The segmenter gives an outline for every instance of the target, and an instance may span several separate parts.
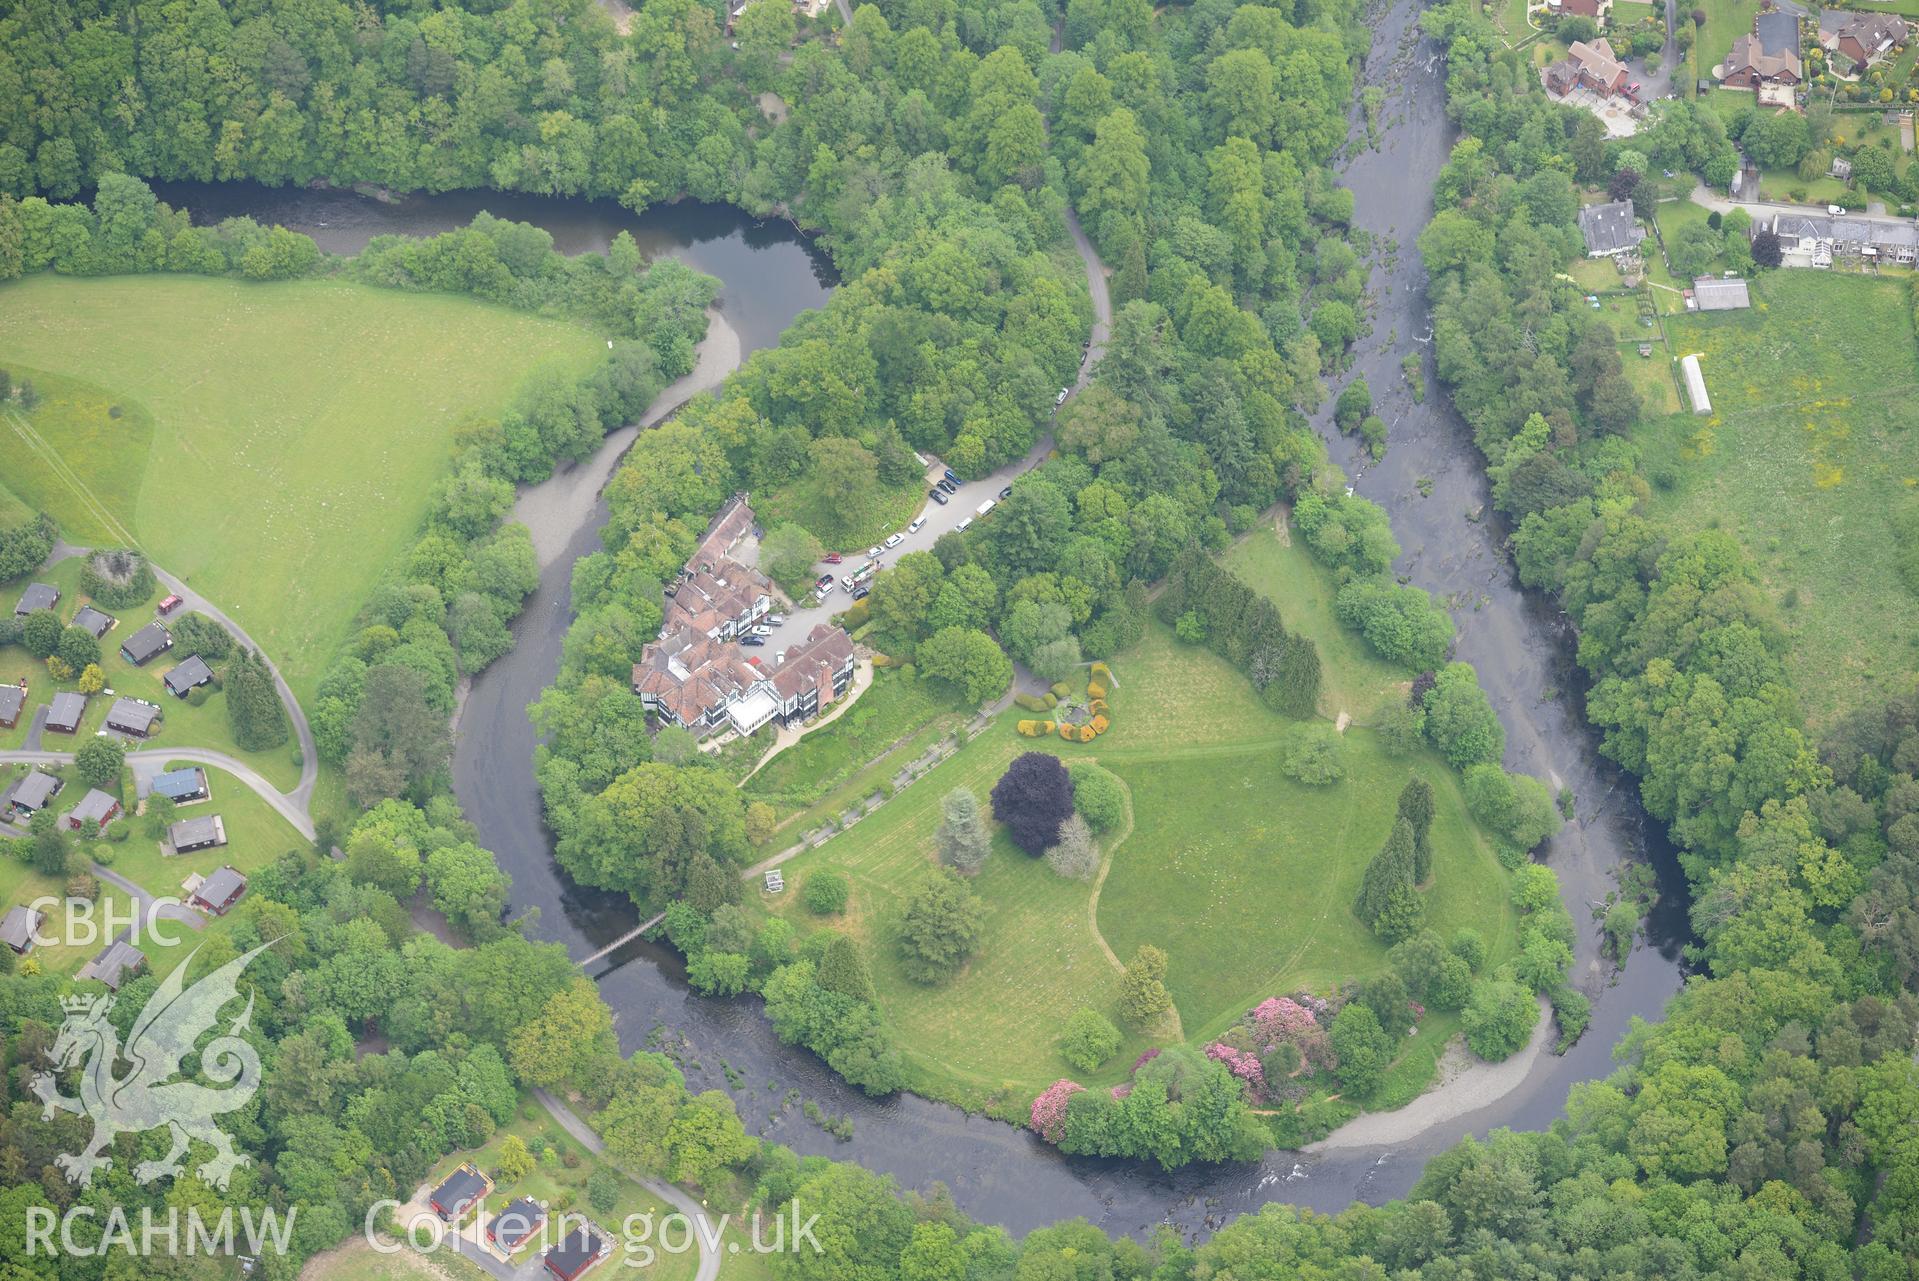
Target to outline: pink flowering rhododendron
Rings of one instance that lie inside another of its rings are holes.
[[[1159,1055],[1161,1051],[1159,1047],[1152,1047],[1141,1053],[1132,1066],[1130,1073],[1136,1074],[1141,1067]]]
[[[1252,1098],[1256,1101],[1263,1100],[1265,1092],[1265,1082],[1263,1068],[1258,1058],[1252,1053],[1218,1042],[1213,1042],[1206,1047],[1205,1054],[1210,1058],[1225,1064],[1230,1072],[1246,1085]]]
[[[1059,1079],[1037,1097],[1032,1104],[1029,1119],[1031,1127],[1048,1142],[1057,1144],[1062,1137],[1068,1102],[1074,1094],[1083,1091],[1084,1087],[1069,1079]]]
[[[1112,1086],[1109,1092],[1114,1100],[1123,1100],[1131,1095],[1134,1087],[1132,1082],[1128,1081]]]
[[[1300,1000],[1284,997],[1267,999],[1254,1009],[1249,1018],[1251,1031],[1261,1054],[1269,1054],[1282,1044],[1291,1044],[1298,1050],[1305,1065],[1312,1068],[1330,1068],[1334,1062],[1327,1030],[1318,1022],[1318,1015],[1324,1012],[1325,1002],[1308,995]]]

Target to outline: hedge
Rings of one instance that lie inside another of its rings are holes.
[[[1090,673],[1093,680],[1108,684],[1112,682],[1112,673],[1110,667],[1103,661],[1095,661],[1090,668]]]
[[[1051,705],[1042,696],[1024,693],[1015,694],[1015,703],[1024,709],[1037,712],[1048,710]]]
[[[1064,698],[1072,691],[1068,682],[1062,680],[1053,684],[1050,688],[1051,694],[1056,698]]]

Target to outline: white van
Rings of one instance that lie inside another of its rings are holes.
[[[997,504],[997,500],[993,499],[988,499],[978,506],[975,513],[977,517],[985,517]]]

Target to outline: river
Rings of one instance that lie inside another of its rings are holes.
[[[1427,347],[1424,279],[1413,241],[1430,216],[1432,183],[1451,143],[1438,51],[1412,38],[1418,0],[1400,0],[1377,13],[1364,81],[1387,89],[1377,149],[1356,152],[1342,178],[1356,194],[1356,224],[1376,236],[1372,333],[1358,343],[1356,369],[1367,376],[1390,427],[1390,452],[1374,467],[1322,422],[1335,458],[1391,516],[1411,581],[1457,603],[1460,657],[1473,662],[1509,733],[1507,765],[1574,788],[1578,815],[1546,851],[1580,930],[1576,979],[1595,999],[1591,1029],[1570,1054],[1532,1059],[1518,1084],[1476,1107],[1469,1091],[1429,1097],[1401,1113],[1365,1119],[1309,1153],[1271,1153],[1258,1165],[1166,1172],[1139,1165],[1067,1158],[1023,1130],[907,1094],[873,1101],[840,1083],[813,1055],[778,1044],[753,997],[718,1002],[690,995],[675,955],[644,943],[627,946],[595,973],[627,1050],[666,1044],[680,1056],[692,1089],[727,1088],[750,1129],[802,1152],[855,1161],[917,1190],[943,1182],[966,1213],[1017,1232],[1080,1215],[1109,1231],[1143,1236],[1164,1222],[1197,1239],[1264,1203],[1285,1200],[1325,1212],[1405,1195],[1431,1154],[1495,1127],[1542,1128],[1562,1113],[1570,1087],[1611,1071],[1610,1052],[1634,1015],[1655,1018],[1679,985],[1685,893],[1662,837],[1637,804],[1635,786],[1604,763],[1578,714],[1581,686],[1562,621],[1548,604],[1520,590],[1502,548],[1505,530],[1468,514],[1490,508],[1479,460],[1443,393],[1416,405],[1400,382],[1400,360]],[[546,226],[562,250],[598,248],[625,227],[649,254],[672,253],[723,280],[717,311],[720,332],[741,354],[772,343],[799,311],[823,302],[832,272],[785,224],[757,226],[736,211],[684,204],[635,216],[615,206],[466,193],[378,204],[346,193],[159,186],[162,197],[208,216],[242,213],[309,232],[329,250],[346,253],[383,231],[426,233],[460,225],[479,208]],[[532,731],[523,709],[553,677],[567,623],[567,580],[573,558],[595,548],[604,511],[581,492],[625,445],[616,439],[605,456],[524,493],[519,511],[579,510],[587,518],[563,538],[547,530],[540,588],[515,626],[517,649],[482,675],[465,701],[454,766],[456,791],[485,843],[515,877],[514,909],[539,908],[533,933],[585,955],[631,927],[631,905],[572,886],[553,864],[531,777]],[[1622,972],[1601,966],[1591,905],[1605,898],[1620,862],[1649,858],[1662,874],[1663,902]],[[853,1138],[842,1143],[805,1118],[794,1097],[853,1121]]]

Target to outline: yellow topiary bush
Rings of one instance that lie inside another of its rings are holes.
[[[1091,720],[1090,724],[1096,735],[1105,733],[1108,728],[1110,723],[1107,717],[1103,715],[1095,715]]]
[[[1067,723],[1059,723],[1057,728],[1060,736],[1063,740],[1071,741],[1074,736],[1074,727]]]
[[[1091,743],[1098,733],[1090,722],[1079,727],[1078,736],[1080,743]]]
[[[1109,712],[1109,704],[1104,700],[1095,699],[1090,702],[1089,707],[1090,712],[1097,716]]]
[[[1037,732],[1037,722],[1029,719],[1021,719],[1016,722],[1017,732],[1025,736],[1034,736]]]
[[[1110,667],[1102,661],[1095,661],[1090,668],[1091,679],[1106,684],[1111,684],[1112,676]]]
[[[1087,693],[1090,699],[1103,701],[1107,698],[1108,690],[1106,686],[1097,681],[1092,681],[1087,688]]]

